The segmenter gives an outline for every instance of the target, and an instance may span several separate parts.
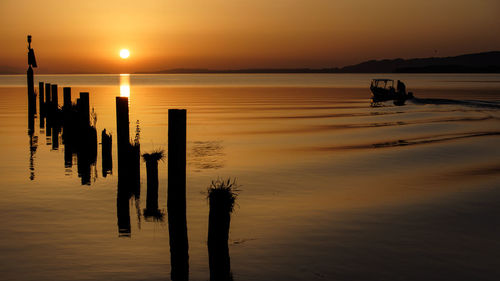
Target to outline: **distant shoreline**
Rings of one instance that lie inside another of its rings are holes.
[[[435,57],[425,58],[403,59],[399,58],[395,59],[371,60],[356,64],[343,67],[309,68],[256,68],[215,70],[211,69],[189,68],[182,68],[168,69],[156,71],[147,71],[133,72],[133,74],[309,74],[380,74],[401,73],[424,74],[489,74],[500,73],[500,51],[492,51],[449,57]],[[0,75],[8,75],[25,74],[25,72],[17,69],[7,68],[2,71],[2,67],[0,67]],[[114,74],[109,72],[93,73],[84,72],[79,73],[53,73],[45,75],[74,74]]]

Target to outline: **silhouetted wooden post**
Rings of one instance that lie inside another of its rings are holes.
[[[32,65],[30,65],[27,71],[27,78],[28,98],[28,110],[29,114],[35,114],[36,112],[36,104],[34,108],[35,95],[34,90],[34,85],[33,70],[31,66]]]
[[[45,94],[44,111],[44,115],[46,119],[47,127],[50,127],[50,114],[51,96],[51,84],[49,83],[45,83]]]
[[[128,98],[129,97],[116,97],[116,110],[117,132],[117,140],[118,162],[118,180],[124,179],[126,171],[127,159],[129,144],[130,137],[129,126]]]
[[[52,111],[54,115],[58,108],[58,85],[56,84],[52,84],[51,87],[51,97]]]
[[[71,103],[71,87],[64,87],[63,90],[63,110],[67,111],[68,110],[70,109],[72,104]]]
[[[89,100],[89,93],[87,92],[80,92],[79,107],[80,116],[81,124],[82,128],[88,127],[90,124],[90,118],[89,113],[90,115]]]
[[[128,143],[130,139],[129,124],[128,97],[116,97],[116,112],[117,128],[118,142],[124,144]]]
[[[39,82],[39,111],[40,119],[43,119],[45,114],[43,109],[44,105],[44,82]],[[42,124],[42,123],[43,122],[39,123]],[[41,127],[43,127],[42,125]]]
[[[32,67],[37,67],[34,51],[31,47],[31,39],[32,39],[31,35],[28,35],[27,39],[28,43],[28,64],[27,77],[28,99],[28,113],[33,115],[36,114],[36,99],[34,89],[34,82],[33,71]]]
[[[188,280],[189,272],[188,238],[187,233],[186,210],[186,109],[169,109],[168,114],[168,186],[167,205],[170,240],[171,264],[171,279],[175,281],[180,280]]]
[[[50,105],[51,97],[51,83],[45,83],[45,102],[46,108],[49,103]],[[46,109],[47,111],[47,108]]]
[[[102,132],[101,136],[102,152],[102,173],[103,177],[106,177],[107,175],[112,173],[112,135],[107,133],[105,128]]]
[[[210,281],[228,281],[232,280],[232,274],[230,268],[230,260],[228,243],[231,215],[237,194],[235,192],[236,185],[235,181],[231,182],[229,178],[227,181],[221,180],[213,181],[208,191],[209,207],[210,205],[209,216],[209,222],[207,243],[209,255]]]

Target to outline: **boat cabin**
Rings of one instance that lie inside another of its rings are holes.
[[[394,80],[390,79],[372,79],[370,88],[379,88],[388,90],[392,88],[393,90],[394,88]]]

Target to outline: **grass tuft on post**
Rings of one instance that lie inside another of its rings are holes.
[[[231,177],[226,180],[219,179],[213,180],[208,188],[207,193],[207,198],[209,202],[213,202],[217,204],[222,204],[218,205],[230,213],[232,213],[234,209],[234,205],[239,192],[238,185],[236,182],[236,179],[231,180]]]
[[[143,157],[144,162],[148,163],[149,162],[153,162],[164,161],[165,157],[165,153],[164,150],[156,150],[150,153],[146,153],[142,154],[142,159]]]

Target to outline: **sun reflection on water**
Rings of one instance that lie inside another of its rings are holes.
[[[129,97],[130,99],[130,74],[120,74],[120,96],[123,97]]]

